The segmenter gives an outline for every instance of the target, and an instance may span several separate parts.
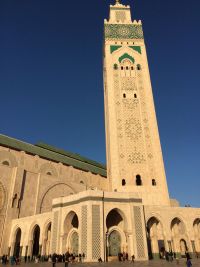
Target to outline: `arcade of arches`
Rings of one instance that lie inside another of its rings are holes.
[[[155,217],[151,217],[147,223],[147,234],[148,252],[150,258],[159,258],[164,256],[165,251],[171,251],[175,252],[182,257],[185,257],[185,253],[189,251],[189,242],[188,237],[184,223],[177,217],[172,220],[170,225],[170,229],[171,237],[167,238],[163,229],[162,223]],[[195,253],[200,252],[200,219],[196,219],[193,224],[194,240],[191,240],[191,243],[193,251],[191,252]]]

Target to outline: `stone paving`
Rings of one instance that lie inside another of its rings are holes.
[[[184,267],[182,266],[186,267],[186,261],[185,259],[181,259],[178,265],[176,261],[170,262],[168,262],[164,260],[157,260],[153,261],[137,262],[132,263],[130,262],[118,262],[100,263],[77,263],[69,264],[69,266],[67,267],[88,267],[86,266],[95,267],[171,267]],[[52,263],[46,262],[48,263],[29,263],[25,264],[25,263],[20,264],[21,267],[52,267]],[[200,267],[200,259],[193,259],[192,262],[192,267]],[[56,267],[64,267],[64,263],[58,263],[57,262]],[[1,267],[3,265],[1,264],[0,264]],[[9,266],[11,265],[6,265]]]

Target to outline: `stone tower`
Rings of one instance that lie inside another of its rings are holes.
[[[169,197],[162,154],[156,117],[147,58],[141,21],[132,21],[130,6],[126,6],[117,1],[115,5],[111,5],[109,19],[104,21],[105,31],[104,58],[104,90],[105,112],[106,137],[107,171],[111,191],[126,192],[134,192],[139,194],[142,198],[145,205],[169,205]]]

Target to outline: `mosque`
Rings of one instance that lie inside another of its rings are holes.
[[[105,125],[106,131],[106,166],[78,155],[41,143],[33,145],[0,134],[0,255],[6,254],[10,256],[15,255],[23,258],[27,256],[47,255],[55,253],[62,254],[68,251],[75,254],[84,253],[86,262],[96,262],[100,257],[104,260],[115,260],[119,252],[127,252],[129,256],[134,255],[136,260],[140,261],[159,258],[163,251],[171,251],[182,258],[187,251],[192,255],[200,252],[200,208],[180,207],[178,201],[170,199],[166,179],[155,110],[143,32],[141,21],[132,21],[130,6],[123,5],[120,1],[116,0],[115,4],[110,6],[109,19],[104,21],[104,39],[103,60]]]

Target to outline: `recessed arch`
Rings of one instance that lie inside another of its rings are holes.
[[[40,237],[40,229],[39,225],[35,225],[33,229],[33,233],[32,237],[33,243],[32,252],[32,256],[38,256],[40,252],[40,243],[39,245]]]
[[[22,232],[20,227],[18,227],[15,231],[15,236],[14,247],[13,256],[18,257],[21,255],[21,240]]]
[[[16,167],[18,166],[17,160],[15,156],[9,151],[0,151],[0,163],[3,164],[3,162],[5,166]],[[10,163],[9,164],[9,165],[6,164]]]
[[[106,226],[108,230],[113,227],[116,226],[117,226],[123,230],[125,230],[127,227],[127,220],[125,215],[121,210],[117,208],[113,208],[113,209],[109,211],[106,217]]]
[[[49,212],[52,210],[52,201],[55,197],[56,198],[63,196],[64,197],[75,193],[73,189],[67,184],[63,183],[57,183],[53,185],[52,185],[48,188],[47,188],[45,193],[43,195],[41,199],[40,209],[40,213]]]
[[[2,165],[6,166],[10,166],[10,162],[7,160],[6,160],[2,162]]]
[[[158,258],[160,255],[163,259],[165,256],[165,244],[164,239],[163,226],[161,222],[157,217],[153,216],[147,220],[147,241],[149,257],[152,258]]]

